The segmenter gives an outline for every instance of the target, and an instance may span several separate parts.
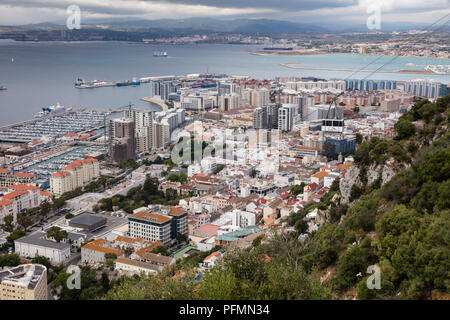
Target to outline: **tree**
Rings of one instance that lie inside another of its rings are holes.
[[[7,239],[9,242],[13,242],[18,239],[26,235],[26,232],[22,230],[17,230],[10,233],[10,234],[7,238]]]
[[[16,266],[20,264],[20,259],[19,255],[14,253],[15,254],[8,254],[1,256],[0,257],[0,267],[6,267],[4,266],[12,267]]]
[[[14,223],[14,218],[12,214],[8,214],[10,215],[6,215],[3,219],[4,224],[2,225],[2,229],[7,232],[12,232],[14,230],[14,226],[13,221]]]
[[[101,276],[101,280],[100,281],[103,288],[104,292],[107,292],[110,288],[110,283],[109,278],[106,272],[103,272]]]
[[[237,289],[238,285],[237,280],[234,274],[230,268],[223,267],[221,266],[217,266],[207,271],[204,275],[204,277],[199,286],[198,293],[199,299],[206,300],[229,300],[238,298],[237,293]]]
[[[42,216],[46,216],[51,210],[52,209],[52,205],[47,201],[43,201],[40,206],[40,213]]]
[[[363,165],[366,165],[370,163],[370,159],[369,155],[370,149],[369,144],[367,141],[363,141],[358,148],[355,153],[354,159],[356,160],[354,161]]]
[[[29,214],[25,213],[27,212],[21,212],[23,213],[19,213],[17,217],[17,224],[22,227],[26,231],[28,227],[32,225],[33,222],[32,219]]]
[[[49,238],[53,238],[56,242],[60,242],[64,239],[67,239],[68,235],[67,231],[64,230],[56,226],[53,226],[47,230],[46,236]]]
[[[167,246],[162,245],[157,247],[152,250],[152,253],[156,254],[160,254],[165,256],[169,256],[170,254],[169,250],[168,250]]]
[[[113,253],[105,253],[105,262],[108,266],[113,267],[114,265],[115,260],[116,262],[117,256],[117,255]]]
[[[408,138],[414,134],[416,130],[414,124],[408,120],[404,119],[405,118],[400,118],[398,122],[394,125],[394,128],[397,133],[396,139],[399,140],[407,139]]]
[[[52,268],[52,266],[50,261],[47,257],[41,256],[37,256],[32,259],[32,263],[36,264],[40,264],[45,266],[48,269]]]
[[[225,168],[225,165],[221,164],[217,165],[215,172],[215,174],[217,174]]]
[[[306,184],[302,182],[300,185],[295,185],[291,188],[290,193],[291,194],[295,196],[300,195],[298,194],[303,194],[303,191],[304,187]]]
[[[331,159],[333,157],[334,149],[335,151],[335,146],[334,144],[330,142],[326,142],[323,146],[323,150],[322,152],[327,158]]]

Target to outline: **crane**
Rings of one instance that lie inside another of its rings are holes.
[[[128,108],[128,113],[130,117],[131,113],[132,107],[135,104],[131,104],[131,101],[128,105],[124,106],[117,107],[111,108],[108,109],[108,112],[105,112],[104,117],[103,126],[104,124],[104,154],[105,162],[109,161],[108,160],[108,155],[107,136],[107,122],[106,124],[107,116],[111,111],[116,110],[125,109],[123,108]]]

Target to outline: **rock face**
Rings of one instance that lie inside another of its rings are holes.
[[[378,165],[374,163],[365,169],[366,172],[364,172],[367,178],[367,185],[370,185],[379,178],[381,178],[381,185],[383,185],[389,181],[398,172],[399,168],[396,168],[395,161],[391,159],[382,165]],[[361,169],[356,165],[352,165],[347,171],[344,176],[339,182],[340,192],[342,197],[341,200],[342,203],[348,203],[349,201],[351,189],[354,184],[356,184],[360,187],[364,187],[360,177]]]
[[[350,192],[353,185],[354,184],[361,185],[361,182],[359,177],[360,173],[360,169],[355,165],[351,165],[353,166],[350,166],[342,179],[340,179],[339,184],[340,192],[342,197],[341,199],[341,203],[347,203],[349,202]]]

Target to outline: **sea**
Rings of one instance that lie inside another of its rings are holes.
[[[418,69],[431,64],[449,64],[448,60],[431,59],[425,58],[376,56],[352,54],[329,54],[302,56],[272,56],[251,54],[263,47],[254,45],[212,44],[170,45],[154,45],[139,43],[117,42],[18,42],[11,40],[0,40],[0,85],[6,86],[7,90],[0,90],[0,126],[6,125],[30,119],[43,107],[59,104],[76,108],[90,108],[113,109],[132,104],[137,108],[159,110],[159,106],[139,100],[144,96],[148,96],[150,91],[148,82],[139,86],[117,87],[106,87],[90,89],[76,89],[73,84],[77,79],[115,81],[128,80],[134,77],[212,73],[234,75],[246,75],[259,79],[272,79],[278,76],[315,77],[329,79],[344,78],[362,79],[370,74],[361,72],[354,74],[348,71],[308,70],[293,69],[282,66],[283,63],[294,63],[301,67],[358,70],[371,63],[366,69],[374,70],[387,63],[381,70]],[[380,79],[407,80],[421,78],[427,78],[446,83],[450,80],[448,75],[375,73],[367,79]],[[168,57],[153,57],[154,51],[167,51]]]

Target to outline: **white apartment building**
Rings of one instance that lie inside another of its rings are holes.
[[[97,159],[91,158],[86,158],[88,159],[74,161],[67,166],[63,168],[63,171],[57,172],[51,175],[50,180],[50,189],[52,193],[59,196],[66,192],[71,191],[79,187],[82,187],[93,180],[99,177],[100,175],[99,163]]]
[[[8,193],[0,198],[0,221],[3,221],[4,217],[11,214],[13,215],[13,223],[15,224],[17,220],[17,214],[24,210],[25,210],[39,206],[41,202],[40,194],[40,190],[37,186],[21,185],[15,185],[8,187]]]

